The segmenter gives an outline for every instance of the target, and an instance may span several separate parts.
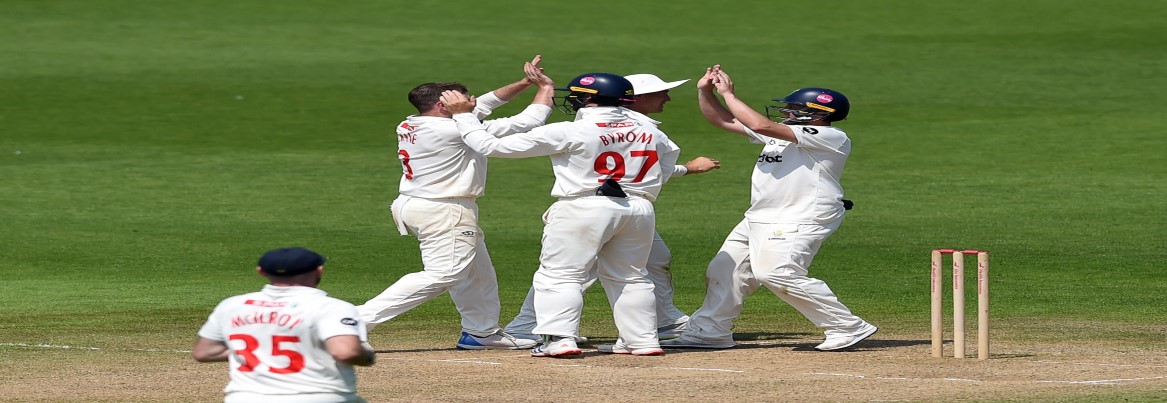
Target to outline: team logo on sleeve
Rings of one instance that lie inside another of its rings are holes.
[[[801,128],[802,132],[807,134],[814,135],[820,133],[817,129],[810,127],[805,126]]]
[[[344,318],[339,321],[343,324],[350,326],[355,326],[359,323],[356,319],[350,318]]]

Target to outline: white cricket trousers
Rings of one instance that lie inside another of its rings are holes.
[[[631,348],[660,348],[656,333],[656,316],[652,282],[647,277],[646,266],[655,229],[655,214],[652,202],[639,197],[619,198],[588,196],[557,201],[545,212],[540,267],[533,276],[534,304],[537,322],[533,333],[558,337],[577,337],[583,306],[584,284],[592,277],[598,277],[608,298],[620,338]]]
[[[658,328],[676,324],[685,323],[689,318],[687,314],[677,308],[674,303],[674,291],[670,269],[672,256],[670,251],[658,232],[654,232],[653,243],[646,266],[648,277],[654,286],[654,294],[656,301],[657,323]],[[518,314],[505,328],[506,332],[512,334],[532,334],[536,323],[534,307],[534,289],[531,287]],[[590,288],[596,280],[594,276],[584,283],[583,289]]]
[[[424,270],[403,276],[380,294],[357,308],[365,323],[378,324],[392,319],[407,311],[448,291],[462,319],[463,331],[480,336],[489,335],[498,330],[500,307],[496,274],[485,245],[483,232],[478,226],[478,207],[474,199],[425,199],[401,195],[394,201],[391,208],[399,227],[417,236]]]
[[[822,244],[841,224],[841,219],[827,225],[754,223],[744,219],[731,232],[716,255],[709,264],[706,272],[707,292],[703,304],[691,317],[686,334],[706,339],[731,340],[734,320],[740,315],[745,298],[764,285],[780,298],[796,309],[828,335],[853,333],[866,323],[842,304],[825,282],[807,276],[808,269]]]

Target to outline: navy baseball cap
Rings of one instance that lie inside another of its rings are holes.
[[[268,274],[278,276],[293,276],[310,272],[323,265],[325,258],[313,251],[300,247],[293,247],[291,248],[283,248],[272,250],[267,252],[259,259],[258,264],[262,271]]]

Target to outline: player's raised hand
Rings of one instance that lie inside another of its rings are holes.
[[[734,94],[734,89],[733,82],[727,73],[719,69],[720,66],[715,66],[716,71],[714,73],[713,84],[721,95]]]
[[[710,90],[714,88],[712,82],[715,77],[714,69],[720,67],[719,65],[715,65],[715,66],[707,68],[705,73],[697,82],[697,88],[701,90]]]
[[[687,171],[686,175],[691,174],[698,174],[708,172],[714,169],[718,169],[722,166],[718,160],[703,156],[694,159],[684,164]]]
[[[476,98],[473,96],[468,96],[458,91],[448,90],[443,92],[440,97],[440,101],[447,112],[452,115],[462,113],[467,113],[473,111],[476,106]]]
[[[541,55],[537,55],[531,62],[525,63],[524,68],[524,72],[529,83],[542,87],[554,87],[554,81],[544,73],[544,68],[537,66],[541,61]]]

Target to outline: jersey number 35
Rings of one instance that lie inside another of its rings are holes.
[[[294,350],[284,349],[280,344],[285,343],[297,343],[301,340],[298,336],[272,335],[271,346],[271,357],[281,356],[288,357],[289,365],[281,368],[271,367],[269,371],[276,374],[287,374],[300,372],[304,367],[304,355]],[[237,356],[241,357],[244,361],[238,369],[241,372],[251,372],[261,365],[261,361],[256,353],[260,346],[260,341],[250,334],[234,334],[229,336],[229,340],[238,340],[244,342],[246,346],[242,349],[234,351]]]

